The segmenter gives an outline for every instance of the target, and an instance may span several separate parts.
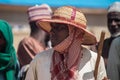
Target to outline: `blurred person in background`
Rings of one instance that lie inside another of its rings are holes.
[[[30,28],[30,31],[31,29],[29,37],[25,37],[24,39],[20,41],[17,52],[18,58],[20,63],[20,67],[21,69],[19,73],[19,78],[20,80],[24,80],[24,79],[26,75],[26,73],[29,67],[29,64],[31,61],[35,56],[37,54],[49,48],[51,46],[47,43],[50,41],[49,38],[49,34],[44,31],[41,29],[39,28],[41,27],[37,27],[36,22],[38,20],[47,18],[51,18],[52,13],[52,9],[46,4],[43,4],[34,6],[28,8],[28,13],[27,11],[28,15]]]
[[[52,19],[43,19],[38,21],[37,24],[44,30],[50,33],[50,37],[52,44],[52,46],[53,48],[46,50],[37,55],[32,61],[29,68],[26,76],[26,80],[94,80],[94,71],[97,55],[98,54],[94,52],[83,47],[82,45],[91,45],[96,43],[96,38],[91,32],[86,29],[87,24],[86,26],[87,21],[83,13],[78,9],[74,7],[70,6],[63,6],[61,7],[56,9],[53,14]],[[97,80],[102,80],[105,76],[106,78],[106,72],[103,59],[101,56],[101,58],[98,70]]]
[[[112,4],[108,9],[107,19],[108,29],[111,35],[110,37],[104,40],[103,48],[102,53],[103,59],[104,57],[105,65],[107,65],[107,61],[109,54],[111,44],[113,40],[114,39],[119,36],[120,36],[120,2],[116,2]]]
[[[46,4],[41,4],[43,5],[38,5],[31,7],[28,8],[28,15],[30,27],[31,33],[30,31],[30,35],[29,37],[25,37],[24,39],[20,41],[17,52],[18,57],[20,64],[21,67],[30,63],[30,62],[34,57],[35,55],[44,50],[48,48],[49,47],[48,43],[49,39],[49,35],[44,31],[38,27],[37,28],[36,21],[38,20],[46,18],[51,18],[52,11],[50,7]]]
[[[13,36],[12,32],[11,27],[8,22],[7,22],[4,20],[0,20],[0,80],[17,80],[17,75],[19,70],[19,66],[16,54],[15,48],[13,46]]]
[[[112,41],[110,49],[109,54],[107,65],[107,70],[108,78],[111,80],[120,80],[120,37],[115,38],[113,41]]]
[[[111,33],[114,40],[113,39],[110,47],[108,59],[107,66],[107,73],[110,80],[120,80],[120,2],[116,2],[114,3],[110,6],[110,7],[108,11],[109,11],[108,18],[109,16],[108,20],[109,26],[108,24],[109,28],[109,29]],[[109,47],[108,45],[107,47]]]

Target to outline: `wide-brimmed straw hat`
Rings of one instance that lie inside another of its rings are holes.
[[[42,5],[36,5],[28,8],[27,13],[28,13],[28,17],[29,21],[35,21],[45,18],[46,19],[47,18],[51,18],[52,10],[49,5],[45,4],[40,4]]]
[[[61,7],[55,10],[53,15],[51,19],[44,19],[37,21],[37,25],[41,27],[43,29],[48,32],[50,32],[51,28],[50,23],[63,23],[71,25],[76,27],[84,31],[85,31],[84,39],[83,44],[86,45],[91,45],[96,43],[97,41],[96,42],[96,37],[90,32],[86,29],[86,25],[87,21],[83,13],[78,9],[74,7],[68,6],[64,6],[62,7]]]

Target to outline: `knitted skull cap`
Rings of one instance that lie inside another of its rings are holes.
[[[29,21],[35,21],[41,19],[47,18],[51,18],[52,11],[50,7],[46,4],[42,4],[40,5],[36,5],[28,8],[27,12],[28,14]]]
[[[120,2],[115,2],[108,8],[108,12],[120,12]]]

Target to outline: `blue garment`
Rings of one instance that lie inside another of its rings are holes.
[[[120,80],[120,37],[118,37],[114,39],[111,45],[109,53],[108,61],[107,66],[107,70],[108,78],[111,80]]]

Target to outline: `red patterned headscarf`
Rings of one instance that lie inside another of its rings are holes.
[[[54,48],[54,52],[52,57],[51,70],[50,68],[51,72],[51,80],[76,80],[77,78],[78,73],[77,71],[80,61],[82,54],[81,50],[82,50],[81,46],[83,39],[84,32],[77,28],[73,27],[72,27],[69,25],[68,24],[69,28],[69,35],[66,39],[56,46]]]

